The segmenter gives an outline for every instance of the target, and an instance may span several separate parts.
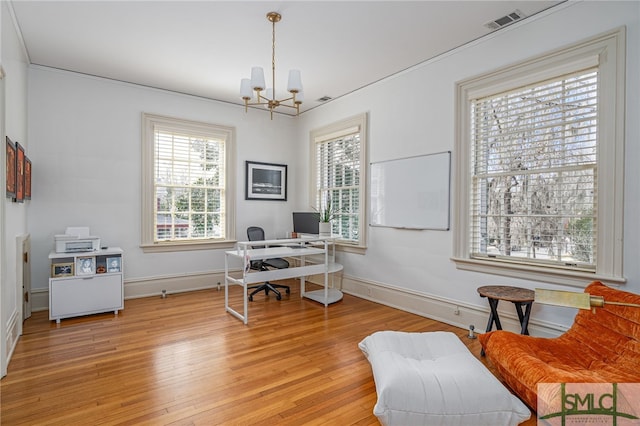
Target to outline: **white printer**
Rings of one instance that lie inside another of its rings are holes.
[[[66,234],[58,234],[54,236],[55,244],[55,251],[58,253],[86,252],[96,251],[100,249],[100,239],[101,238],[89,235],[89,227],[67,227],[65,233]]]

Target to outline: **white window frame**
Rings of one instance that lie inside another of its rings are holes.
[[[160,252],[198,250],[233,247],[236,241],[235,228],[235,199],[236,195],[235,172],[235,129],[230,127],[169,117],[151,114],[142,113],[142,190],[141,247],[144,252]],[[154,136],[156,126],[183,130],[187,133],[206,135],[225,139],[225,239],[202,239],[166,241],[155,241],[156,234],[154,176],[155,143]]]
[[[368,184],[367,171],[368,167],[367,158],[368,134],[368,116],[366,112],[346,119],[311,131],[310,136],[310,156],[309,203],[312,208],[319,210],[317,203],[316,196],[318,189],[316,185],[318,173],[316,154],[316,144],[324,142],[358,132],[360,136],[360,154],[359,158],[360,164],[359,209],[358,228],[359,239],[357,242],[348,240],[336,240],[338,250],[363,254],[366,250],[367,238]]]
[[[592,279],[615,283],[624,283],[623,268],[623,212],[625,85],[625,29],[621,28],[560,50],[496,71],[456,83],[456,173],[454,220],[454,255],[452,259],[459,269],[573,286],[584,288]],[[471,100],[507,91],[590,67],[598,65],[599,80],[598,129],[598,179],[596,266],[595,272],[568,270],[531,264],[511,263],[491,258],[483,259],[471,258],[470,245],[471,208],[470,204],[471,178],[470,173],[471,155]]]

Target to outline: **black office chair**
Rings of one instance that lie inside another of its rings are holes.
[[[253,296],[263,290],[268,297],[269,291],[275,292],[277,301],[282,299],[281,292],[276,289],[281,288],[285,289],[287,294],[289,294],[290,290],[289,286],[283,285],[273,284],[267,281],[259,285],[248,287],[248,289],[254,289],[247,298],[251,301],[253,301]],[[282,269],[288,268],[289,264],[285,259],[279,258],[272,258],[263,260],[251,261],[250,267],[255,270],[264,271],[269,270],[269,268]],[[265,239],[264,229],[258,227],[252,226],[247,229],[248,241],[260,241]]]

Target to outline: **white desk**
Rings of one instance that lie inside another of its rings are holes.
[[[240,319],[247,325],[248,319],[248,285],[273,280],[301,277],[301,296],[314,300],[327,306],[342,299],[342,292],[336,289],[328,289],[328,277],[329,273],[341,270],[343,266],[330,261],[329,246],[333,244],[333,237],[308,237],[304,238],[238,242],[235,250],[225,251],[225,310]],[[250,271],[251,261],[278,257],[300,259],[300,265],[283,269],[274,269],[266,271]],[[228,288],[230,284],[243,286],[243,315],[229,306]],[[324,290],[305,292],[305,276],[324,273]],[[229,264],[232,259],[240,260],[242,264],[242,277],[234,278],[229,273]],[[306,259],[309,255],[323,260],[319,263],[307,263]],[[251,248],[254,246],[263,246],[264,248]]]

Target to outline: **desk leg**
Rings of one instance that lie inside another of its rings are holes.
[[[225,303],[225,311],[228,311],[229,305],[228,286],[229,286],[228,279],[229,274],[228,261],[228,256],[229,255],[225,254]]]
[[[325,269],[324,274],[324,306],[328,308],[328,242],[326,239],[324,242],[324,265]]]
[[[324,279],[324,306],[327,307],[328,305],[328,270],[325,266]]]
[[[513,302],[515,306],[521,326],[521,335],[529,335],[528,326],[532,304],[532,302]],[[522,310],[523,306],[525,307],[525,311]]]
[[[246,281],[242,284],[243,290],[243,304],[244,314],[243,323],[246,325],[248,322],[248,286],[246,282]]]
[[[304,275],[299,277],[300,281],[300,295],[301,299],[304,299],[306,290],[305,277]],[[297,262],[300,262],[300,266],[306,266],[306,260],[305,256],[301,256],[297,261],[296,259],[296,264],[297,266]]]
[[[230,280],[228,262],[228,255],[225,254],[225,297],[224,295],[225,303],[225,311],[231,314],[244,322],[245,326],[248,322],[248,302],[246,277],[243,272],[242,286],[243,290],[243,314],[241,314],[229,306],[229,290]]]

